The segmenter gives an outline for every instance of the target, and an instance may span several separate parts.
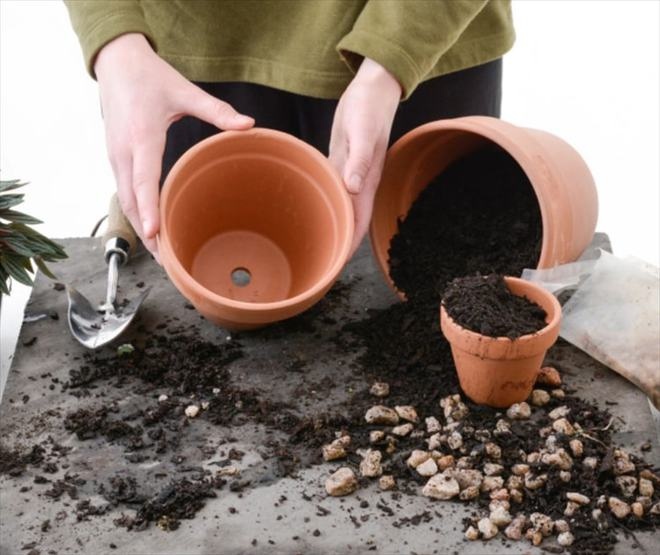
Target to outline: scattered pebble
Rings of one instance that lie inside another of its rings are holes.
[[[381,405],[374,405],[365,413],[365,421],[370,424],[395,425],[399,423],[399,417],[394,409]]]
[[[491,512],[489,518],[492,523],[499,528],[506,526],[512,522],[512,517],[508,511],[508,510],[501,506]]]
[[[524,402],[516,403],[512,405],[508,408],[506,413],[509,418],[513,420],[519,420],[528,419],[531,415],[531,408],[528,403]]]
[[[426,429],[428,433],[432,434],[441,431],[442,427],[440,423],[436,417],[430,416],[425,419]]]
[[[533,527],[540,532],[545,537],[549,536],[552,532],[553,528],[553,522],[550,516],[541,513],[535,512],[530,515],[529,519]]]
[[[160,394],[158,398],[158,402],[162,403],[168,400],[169,399],[168,395],[164,394]]]
[[[461,433],[455,431],[451,433],[447,439],[447,444],[452,450],[456,450],[463,446],[463,439]]]
[[[552,389],[550,393],[553,398],[562,399],[566,398],[565,397],[565,392],[561,389]]]
[[[501,449],[498,445],[492,442],[485,443],[485,451],[488,456],[493,459],[501,459],[502,454]]]
[[[540,369],[536,382],[543,385],[547,385],[553,387],[558,387],[562,382],[561,377],[558,371],[554,367],[548,366]]]
[[[421,476],[428,477],[435,475],[438,471],[437,465],[433,458],[429,458],[428,460],[421,464],[416,467],[416,470]]]
[[[410,423],[406,423],[392,428],[391,432],[392,434],[400,437],[404,437],[410,434],[414,427],[414,425]]]
[[[593,457],[586,457],[583,461],[583,465],[588,468],[593,469],[597,468],[598,462],[597,458]]]
[[[590,503],[590,498],[582,494],[575,492],[566,492],[566,498],[570,501],[572,501],[580,505],[585,505]]]
[[[554,530],[558,533],[566,532],[569,531],[569,525],[567,521],[562,519],[561,519],[554,521]]]
[[[575,434],[575,430],[572,424],[565,418],[559,418],[553,422],[552,427],[556,432],[561,433],[565,435],[571,436]]]
[[[516,541],[521,539],[523,530],[527,522],[527,519],[523,514],[518,514],[507,527],[504,532],[507,538],[511,539]]]
[[[642,518],[644,514],[644,508],[642,504],[638,502],[635,502],[631,504],[631,510],[634,515],[638,518]]]
[[[382,398],[388,396],[390,391],[390,387],[388,383],[384,382],[376,382],[371,385],[370,391],[371,395]]]
[[[651,480],[644,478],[640,477],[639,482],[639,492],[640,496],[651,498],[654,494],[654,486]]]
[[[452,477],[444,473],[440,474],[437,474],[430,478],[423,488],[422,493],[425,496],[441,500],[447,500],[459,495],[460,490],[458,482]]]
[[[544,406],[549,402],[551,398],[549,393],[544,390],[536,389],[532,391],[530,399],[531,404],[535,406]]]
[[[332,442],[322,447],[322,456],[325,461],[331,461],[339,459],[346,457],[346,453],[344,445],[341,439],[337,439]]]
[[[431,456],[430,452],[419,450],[413,450],[406,462],[409,467],[415,469],[420,465],[427,461]]]
[[[462,402],[459,393],[440,399],[440,405],[443,409],[445,418],[449,421],[459,421],[464,419],[469,412],[468,407]]]
[[[475,499],[480,496],[480,491],[479,487],[475,486],[470,486],[460,491],[459,498],[464,501],[467,501]]]
[[[582,457],[583,453],[583,444],[581,440],[577,439],[570,439],[569,446],[574,457],[578,458]]]
[[[613,515],[618,519],[622,519],[628,516],[631,511],[631,507],[625,502],[615,497],[609,497],[608,501],[608,505]]]
[[[624,497],[630,498],[634,497],[638,485],[637,480],[634,476],[626,475],[622,476],[617,476],[615,480],[617,486]]]
[[[478,525],[478,529],[481,535],[484,540],[488,540],[494,537],[498,534],[498,528],[490,519],[486,517],[479,520]]]
[[[395,410],[398,415],[400,419],[408,421],[408,422],[417,423],[419,422],[419,418],[415,408],[409,405],[403,406],[395,406]]]
[[[504,470],[504,466],[499,464],[491,463],[485,463],[483,469],[485,475],[490,476],[499,476]]]
[[[465,536],[467,540],[473,541],[477,540],[479,537],[479,532],[475,527],[471,526],[469,526],[465,533]]]
[[[381,430],[372,430],[370,433],[369,437],[370,443],[377,443],[383,441],[385,438],[385,432]]]
[[[364,477],[379,477],[382,473],[382,465],[381,467],[382,453],[378,450],[367,449],[360,464],[360,474]]]
[[[328,478],[325,483],[325,487],[328,494],[332,496],[342,496],[347,495],[353,492],[357,489],[358,485],[357,479],[353,471],[347,467],[341,467]]]
[[[565,531],[560,533],[557,537],[557,542],[560,546],[565,547],[571,546],[575,539],[573,534],[569,531]]]
[[[391,490],[395,488],[396,484],[395,478],[391,475],[382,475],[379,479],[379,488],[383,491],[387,491]]]
[[[199,406],[195,405],[190,405],[185,408],[185,415],[189,418],[195,418],[198,414],[200,410]]]
[[[547,414],[552,420],[556,420],[560,418],[564,418],[570,413],[570,409],[566,406],[559,406],[554,409]]]

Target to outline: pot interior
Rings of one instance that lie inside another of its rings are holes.
[[[258,303],[282,301],[305,292],[319,282],[336,263],[349,228],[346,224],[345,205],[340,197],[335,176],[308,155],[297,159],[296,146],[263,139],[257,150],[248,143],[235,145],[229,140],[219,152],[217,144],[208,149],[199,151],[194,160],[188,160],[172,183],[173,188],[165,215],[168,233],[175,256],[193,279],[215,294],[234,300]]]

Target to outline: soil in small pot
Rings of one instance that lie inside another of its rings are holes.
[[[452,280],[446,289],[443,298],[443,304],[449,316],[458,324],[464,328],[489,337],[505,337],[512,339],[537,332],[546,326],[547,312],[536,303],[526,298],[513,294],[506,285],[503,276],[496,274],[471,276]]]

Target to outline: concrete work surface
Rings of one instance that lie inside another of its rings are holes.
[[[141,532],[116,527],[113,521],[131,509],[124,506],[79,522],[74,509],[79,500],[90,499],[95,506],[105,504],[97,486],[109,477],[124,473],[153,481],[156,474],[167,475],[173,464],[171,452],[161,459],[128,464],[123,447],[99,440],[80,441],[62,425],[65,414],[89,402],[53,385],[53,378],[66,383],[70,370],[82,365],[83,348],[72,339],[66,322],[66,292],[53,287],[53,282],[39,276],[26,311],[29,315],[50,312],[52,316],[24,324],[0,409],[0,440],[9,447],[33,445],[49,437],[71,450],[48,478],[53,481],[67,474],[79,476],[77,501],[65,495],[53,500],[43,494],[52,484],[35,484],[34,477],[44,471],[30,466],[18,477],[0,476],[0,554],[137,553],[141,554],[224,553],[442,553],[543,553],[525,541],[505,543],[499,538],[486,543],[464,541],[462,520],[475,509],[462,503],[435,501],[418,495],[379,491],[376,482],[345,498],[328,497],[323,483],[335,464],[323,464],[301,469],[296,477],[276,478],[261,448],[270,434],[254,422],[224,430],[198,417],[187,430],[177,454],[197,457],[196,463],[211,469],[209,462],[218,460],[219,445],[238,448],[246,454],[236,464],[251,485],[238,494],[225,486],[190,520],[182,520],[178,530],[167,532],[154,525]],[[246,355],[230,364],[231,379],[264,392],[275,401],[297,402],[296,388],[304,384],[309,390],[330,375],[334,385],[298,407],[302,414],[316,414],[344,401],[350,392],[367,385],[349,369],[350,356],[337,353],[331,338],[341,324],[363,318],[367,308],[382,308],[396,301],[376,267],[365,244],[343,273],[340,282],[347,290],[345,302],[334,304],[329,315],[322,305],[301,317],[301,326],[283,334],[279,328],[239,335]],[[646,398],[638,389],[579,351],[565,344],[556,346],[548,357],[560,364],[568,387],[578,389],[586,400],[617,402],[607,406],[617,421],[616,441],[637,455],[643,442],[651,440],[651,451],[642,454],[651,464],[660,465],[657,430]],[[167,318],[178,317],[180,324],[197,324],[200,336],[215,343],[228,341],[228,333],[201,319],[195,310],[184,309],[186,303],[161,270],[146,254],[137,255],[120,274],[121,295],[131,299],[139,293],[138,282],[154,286],[137,319],[144,329],[153,329]],[[92,300],[104,297],[106,270],[98,240],[72,239],[63,241],[70,258],[54,268],[61,282],[72,284]],[[141,408],[148,401],[128,387],[120,389],[99,383],[92,400],[127,407]],[[657,553],[652,533],[636,533],[636,552]],[[631,554],[635,540],[621,537],[615,553]],[[199,442],[204,441],[215,451],[200,460]],[[306,360],[304,372],[292,371],[294,360]],[[306,325],[324,317],[311,334]],[[415,525],[405,520],[426,513]],[[120,342],[133,341],[134,329]]]

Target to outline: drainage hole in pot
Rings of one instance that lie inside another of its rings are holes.
[[[250,284],[251,280],[251,275],[247,268],[239,267],[234,269],[231,273],[231,279],[233,284],[239,287],[244,287]]]

